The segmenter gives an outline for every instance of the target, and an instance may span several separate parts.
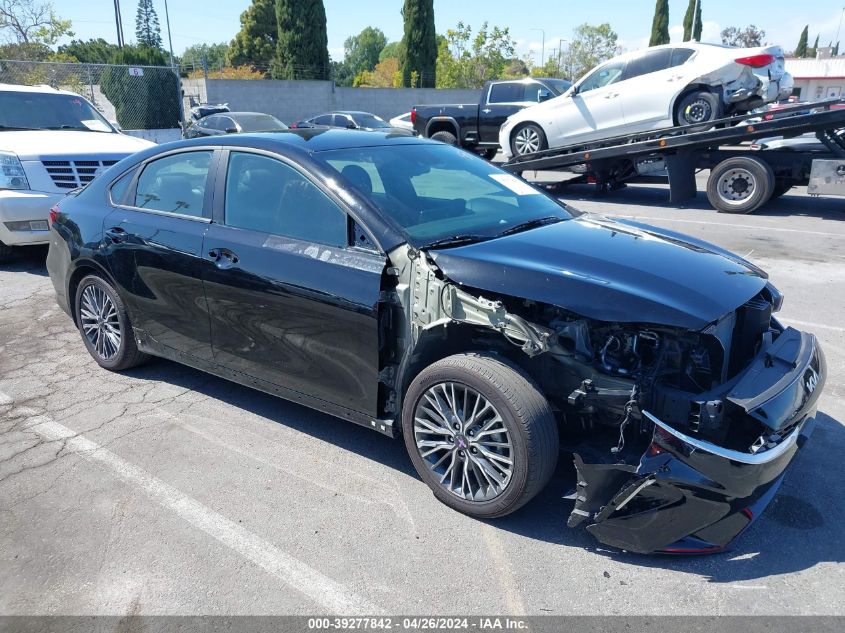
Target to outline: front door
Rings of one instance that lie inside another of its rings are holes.
[[[215,223],[210,225],[205,240],[203,274],[210,315],[212,343],[216,362],[233,370],[316,399],[375,417],[377,406],[378,380],[378,303],[385,258],[382,254],[349,246],[349,218],[337,202],[294,166],[273,156],[245,151],[224,152],[227,169],[220,172],[215,207]]]
[[[207,360],[211,359],[209,324],[201,273],[203,239],[211,218],[211,192],[207,185],[213,160],[213,150],[180,151],[142,165],[140,174],[104,221],[106,259],[135,327],[141,330],[158,344],[179,352]]]

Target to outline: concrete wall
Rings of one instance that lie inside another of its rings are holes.
[[[386,119],[409,111],[412,105],[442,103],[478,103],[481,90],[426,89],[354,88],[336,87],[331,81],[233,80],[192,80],[190,87],[190,93],[204,95],[208,103],[228,103],[232,111],[254,111],[270,113],[288,124],[326,111],[337,110],[360,110],[372,112]]]

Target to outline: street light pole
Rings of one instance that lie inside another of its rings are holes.
[[[700,36],[698,40],[695,35],[696,25],[698,18],[700,6],[700,0],[696,0],[692,17],[691,36],[692,41],[699,41]],[[702,28],[703,26],[703,20],[702,22]]]
[[[840,18],[839,25],[837,31],[836,43],[837,49],[839,43],[842,24],[843,15],[845,15],[845,6],[844,8],[843,6],[841,14],[840,12]],[[837,52],[838,54],[838,49]]]
[[[167,30],[168,36],[169,49],[170,65],[172,69],[174,66],[174,60],[171,33],[169,17],[168,5],[167,0],[164,0],[166,21]]]
[[[569,42],[569,40],[564,38],[559,38],[558,59],[558,72],[562,74],[562,43],[565,41]]]
[[[544,29],[540,28],[532,28],[529,30],[536,31],[540,31],[542,34],[542,42],[540,66],[542,67],[545,62],[545,33]]]
[[[122,25],[122,19],[120,9],[120,5],[119,0],[114,0],[115,19],[116,23],[117,39],[118,47],[121,48],[124,46],[123,32]]]

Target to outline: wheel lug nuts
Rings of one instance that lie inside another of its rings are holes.
[[[477,448],[473,447],[471,449],[471,453],[473,454],[477,454],[478,451]]]
[[[462,449],[460,452],[459,450],[459,456],[460,458],[464,458],[465,457],[465,453]]]
[[[457,423],[453,425],[455,430],[460,430],[460,424]]]

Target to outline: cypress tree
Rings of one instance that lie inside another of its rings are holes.
[[[152,0],[140,0],[138,6],[136,17],[136,37],[138,45],[159,49],[162,45],[159,20],[157,14],[153,5]]]
[[[802,58],[807,56],[808,40],[808,24],[802,31],[800,36],[799,41],[794,53],[795,57]]]
[[[657,0],[655,10],[649,46],[653,46],[670,43],[669,26],[669,4],[668,0]]]
[[[330,71],[325,10],[322,0],[276,0],[276,18],[278,33],[276,52],[271,71],[273,79],[329,79]]]
[[[700,41],[702,31],[701,0],[698,0],[698,6],[696,12],[696,0],[690,0],[684,19],[683,24],[684,32],[683,41],[689,41],[691,40]],[[693,28],[693,14],[695,11],[695,23]]]
[[[816,58],[819,42],[819,35],[817,35],[813,46],[811,49],[808,49],[807,56],[811,58]]]
[[[404,34],[400,47],[400,54],[399,61],[403,84],[407,87],[435,87],[435,80],[437,53],[437,42],[435,29],[433,0],[405,0],[402,12],[404,23]]]

